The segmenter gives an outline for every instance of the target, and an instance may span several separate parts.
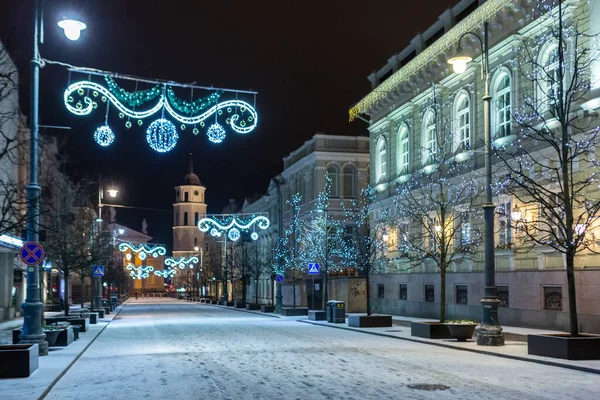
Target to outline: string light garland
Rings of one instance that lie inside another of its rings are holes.
[[[154,99],[160,95],[161,95],[162,90],[159,84],[150,89],[132,92],[126,91],[117,84],[112,77],[105,75],[105,80],[110,91],[119,101],[131,107],[139,106]]]
[[[176,127],[171,121],[161,118],[151,123],[146,132],[146,140],[152,149],[160,153],[165,153],[170,151],[175,148],[179,136]]]
[[[174,91],[171,87],[168,87],[167,92],[167,96],[173,107],[175,109],[183,113],[192,115],[205,110],[206,108],[214,105],[218,103],[218,101],[222,94],[222,91],[217,91],[205,97],[199,98],[193,101],[188,102],[177,97]]]
[[[198,264],[199,260],[196,256],[184,257],[183,256],[176,259],[172,257],[166,258],[165,261],[165,265],[169,266],[170,267],[178,267],[181,269],[185,269],[188,265],[191,269],[193,266],[193,264]]]
[[[251,240],[257,240],[259,236],[255,229],[257,227],[262,230],[266,229],[271,225],[269,220],[265,215],[247,214],[237,214],[235,215],[212,215],[200,219],[197,225],[200,232],[209,232],[214,237],[220,237],[223,232],[227,232],[227,238],[232,241],[239,241],[243,232],[250,233]]]
[[[147,243],[140,244],[125,242],[119,243],[119,252],[125,252],[130,251],[137,254],[145,259],[147,255],[151,255],[153,258],[157,258],[162,255],[166,255],[166,250],[165,246],[156,244],[145,244]]]

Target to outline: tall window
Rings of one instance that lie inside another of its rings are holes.
[[[437,141],[436,134],[435,115],[433,110],[429,110],[424,114],[422,134],[423,142],[423,154],[422,161],[423,165],[427,165],[433,163],[435,154],[437,151]]]
[[[501,72],[495,81],[494,96],[496,106],[495,119],[495,137],[500,138],[508,136],[511,134],[511,80],[510,75],[506,72]]]
[[[498,245],[502,247],[509,247],[512,243],[512,235],[511,222],[512,202],[509,200],[499,204],[497,209],[499,226],[499,230]]]
[[[455,118],[457,131],[456,132],[456,136],[457,150],[465,151],[470,149],[470,123],[469,96],[463,93],[458,98],[455,104]]]
[[[398,133],[397,150],[397,165],[399,174],[405,174],[409,172],[409,131],[407,126],[403,125],[400,129]]]
[[[387,172],[387,153],[386,144],[384,138],[380,138],[378,142],[376,156],[377,157],[376,164],[377,169],[376,174],[377,178],[377,182],[385,181]]]
[[[339,197],[339,187],[338,189],[339,177],[338,170],[336,166],[333,165],[328,167],[327,172],[328,175],[331,180],[331,191],[330,196],[333,197]]]
[[[429,217],[427,222],[428,224],[428,233],[429,249],[431,253],[436,253],[438,249],[438,236],[440,235],[441,227],[438,222],[437,217]]]
[[[195,221],[194,225],[197,225],[199,221],[199,213],[197,212],[195,212]]]
[[[186,226],[188,225],[188,213],[186,212],[184,212],[183,217],[183,225]]]
[[[539,68],[538,73],[538,81],[537,85],[538,89],[537,99],[538,105],[541,109],[540,111],[547,111],[556,104],[560,95],[560,85],[564,84],[559,69],[559,61],[558,44],[556,41],[552,43],[546,44],[540,53],[540,57],[538,61]],[[567,52],[563,45],[563,55]],[[563,71],[566,71],[564,64]]]
[[[345,165],[342,172],[343,178],[343,193],[345,198],[351,198],[356,196],[356,179],[355,170],[352,165]]]
[[[469,246],[471,243],[471,226],[470,215],[467,213],[461,213],[460,223],[461,223],[460,229],[459,246]]]
[[[189,201],[189,194],[186,190],[186,192],[184,192],[184,201],[187,202]]]

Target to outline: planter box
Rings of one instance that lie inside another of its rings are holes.
[[[449,323],[445,325],[448,327],[450,335],[458,341],[465,341],[468,339],[472,339],[474,331],[477,325],[475,324],[455,324]]]
[[[234,302],[232,301],[223,301],[222,300],[221,305],[229,307],[233,307],[234,306]]]
[[[60,332],[59,330],[44,330],[45,335],[46,333],[46,337],[45,339],[48,344],[48,347],[54,347]]]
[[[99,318],[99,314],[96,312],[91,312],[89,313],[90,319],[90,324],[97,324]]]
[[[246,308],[246,303],[244,302],[235,301],[234,303],[234,307],[237,308]]]
[[[326,320],[326,311],[318,310],[309,310],[308,313],[308,319],[311,320],[319,321],[322,320]]]
[[[351,327],[367,328],[376,327],[392,327],[392,319],[391,315],[373,315],[369,316],[365,315],[348,315],[348,326]]]
[[[528,350],[528,354],[533,355],[573,360],[600,360],[600,335],[583,334],[579,337],[573,338],[568,334],[546,334],[542,335],[527,335]]]
[[[261,305],[259,304],[246,304],[246,309],[249,310],[261,310]]]
[[[59,317],[51,317],[45,318],[46,323],[51,324],[55,322],[67,322],[73,325],[80,325],[80,332],[87,332],[89,329],[89,318],[83,318],[71,316],[64,317],[63,315]]]
[[[104,310],[97,310],[93,311],[93,312],[98,314],[98,318],[101,319],[103,319],[105,316]]]
[[[75,340],[74,337],[74,332],[71,326],[67,328],[62,330],[60,330],[55,343],[55,346],[59,346],[64,347],[69,345]]]
[[[446,324],[438,322],[411,322],[411,336],[420,337],[430,339],[448,339],[452,338]]]
[[[28,377],[39,367],[39,349],[37,344],[19,344],[15,345],[0,345],[0,378],[11,378]]]
[[[261,312],[266,313],[273,313],[275,309],[276,308],[272,305],[261,305],[260,308]]]
[[[308,308],[304,307],[298,307],[294,308],[290,307],[282,307],[281,310],[280,314],[283,316],[304,316],[308,315]]]
[[[213,304],[219,304],[219,301],[217,300],[212,300],[208,303]]]

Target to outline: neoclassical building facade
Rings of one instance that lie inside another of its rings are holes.
[[[542,18],[537,10],[546,6],[546,12],[557,14],[551,2],[523,0],[463,0],[443,14],[429,29],[415,37],[405,49],[390,58],[385,66],[368,77],[373,90],[350,110],[351,119],[361,114],[370,116],[370,184],[377,192],[378,201],[373,207],[375,213],[384,209],[390,210],[390,224],[403,218],[394,206],[398,186],[434,165],[433,155],[439,154],[439,137],[450,131],[453,162],[460,162],[465,169],[483,176],[484,158],[484,114],[482,98],[484,93],[479,42],[466,40],[461,43],[477,56],[463,74],[454,73],[447,61],[456,51],[459,38],[465,32],[474,31],[483,37],[483,23],[489,23],[489,43],[492,146],[519,146],[517,131],[520,127],[515,118],[528,102],[537,102],[541,113],[545,113],[543,96],[556,90],[552,79],[558,71],[558,42],[550,34],[553,18]],[[515,249],[518,233],[507,217],[519,202],[513,197],[495,190],[493,200],[496,205],[495,236],[496,283],[500,300],[501,324],[555,329],[568,327],[568,306],[565,257],[550,246],[533,246],[526,252]],[[430,318],[438,318],[440,298],[440,277],[435,267],[425,263],[414,265],[391,246],[384,257],[392,272],[375,276],[370,291],[375,312]],[[598,126],[600,101],[600,42],[596,36],[600,31],[600,1],[563,0],[565,25],[574,27],[592,39],[584,43],[590,50],[585,77],[586,96],[574,103],[574,115],[585,119],[591,128]],[[484,282],[483,246],[479,246],[478,252],[467,260],[453,264],[448,275],[446,301],[449,319],[469,318],[480,321]],[[582,330],[600,333],[600,260],[594,251],[585,251],[576,261],[578,312]],[[564,42],[566,75],[574,69],[572,62],[580,51],[570,39]],[[474,218],[459,234],[469,238],[471,233],[483,229],[483,222]],[[534,69],[519,68],[518,60],[525,50],[533,59]],[[500,181],[507,172],[495,159],[493,181]],[[557,162],[540,155],[540,162],[546,166]],[[389,236],[396,246],[403,238]]]

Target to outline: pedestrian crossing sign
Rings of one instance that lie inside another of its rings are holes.
[[[100,265],[96,265],[94,266],[93,267],[93,276],[98,277],[104,276],[104,266]]]
[[[308,274],[315,275],[320,273],[320,267],[318,263],[308,263]]]

